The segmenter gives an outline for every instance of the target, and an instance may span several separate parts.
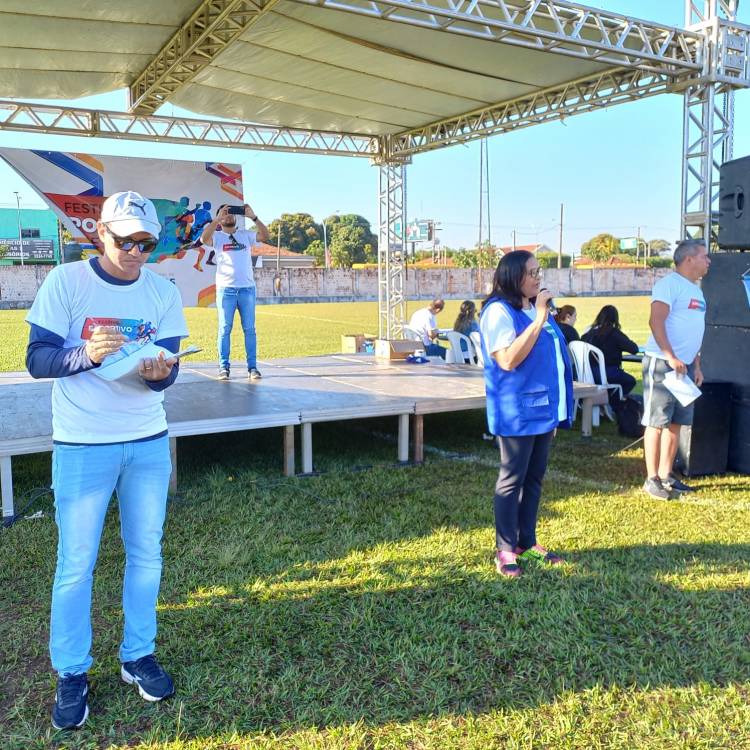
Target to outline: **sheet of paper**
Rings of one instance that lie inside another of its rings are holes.
[[[668,389],[677,399],[682,406],[688,406],[701,395],[701,391],[687,375],[682,376],[678,376],[675,371],[669,371],[664,378],[664,384]]]
[[[118,352],[105,358],[101,365],[91,371],[99,377],[109,381],[118,380],[137,372],[139,362],[145,358],[156,358],[161,351],[167,357],[171,356],[170,352],[166,349],[153,343],[148,343],[144,345],[132,347],[132,344],[127,344]]]

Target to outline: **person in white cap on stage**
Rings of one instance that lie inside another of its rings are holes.
[[[178,363],[174,357],[143,358],[138,365],[139,378],[108,381],[94,374],[104,359],[127,343],[152,341],[175,353],[187,330],[177,286],[143,267],[157,244],[161,228],[153,203],[134,191],[115,193],[104,202],[97,228],[104,255],[55,267],[45,279],[26,318],[31,328],[25,364],[33,378],[52,378],[53,451],[52,475],[59,548],[51,604],[50,655],[58,680],[51,722],[57,730],[82,726],[88,715],[88,671],[92,664],[90,617],[93,575],[104,521],[112,493],[116,491],[126,559],[123,588],[124,633],[119,652],[122,680],[136,686],[142,698],[154,702],[174,694],[174,682],[155,658],[156,608],[162,566],[161,541],[171,467],[163,391],[177,379]]]

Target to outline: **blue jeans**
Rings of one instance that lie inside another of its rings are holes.
[[[135,660],[154,652],[157,627],[156,608],[162,568],[161,541],[171,467],[168,436],[156,440],[105,445],[54,445],[52,470],[58,540],[57,563],[52,594],[50,637],[50,653],[53,668],[61,675],[85,673],[93,662],[91,651],[92,634],[90,617],[93,575],[106,513],[113,491],[118,495],[122,537],[126,556],[123,589],[124,634],[119,653],[122,662]]]
[[[218,313],[218,338],[217,345],[219,353],[219,368],[229,370],[230,365],[230,339],[236,310],[239,310],[244,339],[248,370],[255,368],[257,363],[256,356],[257,339],[255,328],[255,315],[256,287],[236,287],[217,288],[217,294],[216,301]]]

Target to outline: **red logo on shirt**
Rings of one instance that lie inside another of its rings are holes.
[[[701,300],[695,298],[691,298],[688,305],[688,309],[695,310],[705,311],[706,307],[705,303]]]

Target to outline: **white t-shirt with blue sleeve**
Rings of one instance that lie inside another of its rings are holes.
[[[121,286],[108,283],[98,276],[87,260],[55,267],[44,281],[26,318],[27,322],[51,331],[64,339],[64,347],[76,347],[87,342],[96,326],[114,326],[132,341],[144,342],[174,337],[185,338],[188,334],[179,292],[175,284],[143,267],[138,279],[131,284]],[[130,441],[152,436],[167,429],[163,392],[156,392],[136,381],[106,381],[90,370],[54,380],[52,392],[53,439],[62,442],[93,444]]]

